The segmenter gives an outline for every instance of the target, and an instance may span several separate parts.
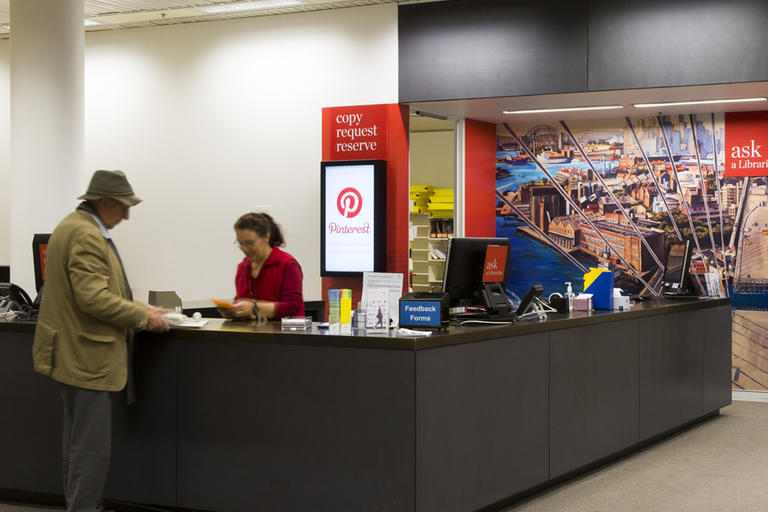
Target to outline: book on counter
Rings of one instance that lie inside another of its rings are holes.
[[[328,289],[329,313],[328,321],[329,325],[329,332],[332,334],[337,334],[340,330],[340,309],[341,289]]]
[[[352,329],[351,322],[351,289],[328,289],[329,311],[329,333],[333,334],[346,333],[351,333]]]
[[[351,334],[352,332],[351,314],[352,294],[351,289],[341,289],[340,304],[340,333],[345,334]]]

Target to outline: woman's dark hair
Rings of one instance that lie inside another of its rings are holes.
[[[270,215],[265,213],[257,213],[251,212],[243,215],[234,223],[234,230],[241,230],[246,229],[254,231],[258,236],[263,237],[269,235],[269,243],[271,247],[286,245],[279,227]]]

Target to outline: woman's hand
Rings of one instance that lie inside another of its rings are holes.
[[[230,310],[232,316],[240,318],[245,317],[250,317],[253,313],[253,307],[256,300],[250,299],[239,299],[233,303],[233,306]]]
[[[231,308],[223,308],[219,307],[217,309],[222,318],[227,319],[235,318],[234,317],[233,309]]]

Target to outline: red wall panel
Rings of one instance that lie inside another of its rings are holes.
[[[472,237],[495,237],[495,166],[496,144],[496,125],[488,123],[467,119],[465,123],[465,178],[464,193],[465,215],[465,236]]]

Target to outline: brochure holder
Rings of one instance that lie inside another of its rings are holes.
[[[596,309],[613,310],[614,279],[613,274],[610,270],[599,268],[590,268],[590,271],[584,275],[584,282],[585,286],[584,293],[592,294],[593,300],[593,307]]]

